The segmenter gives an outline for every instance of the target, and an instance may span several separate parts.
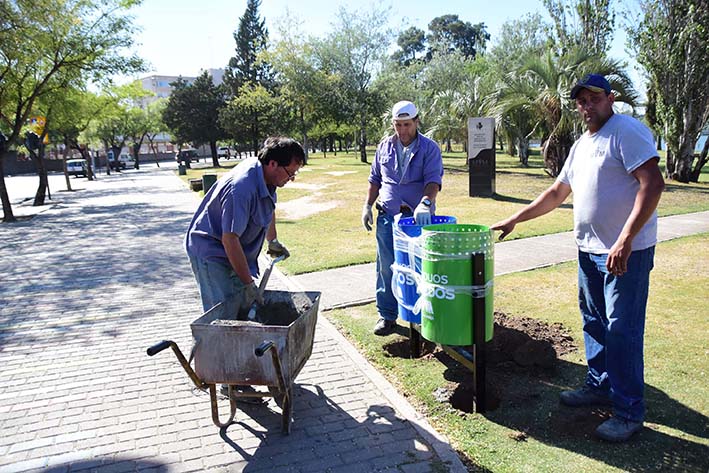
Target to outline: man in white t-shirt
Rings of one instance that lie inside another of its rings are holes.
[[[614,415],[596,429],[596,436],[608,441],[625,441],[642,428],[645,414],[643,364],[643,343],[645,316],[650,274],[653,264],[657,227],[656,209],[664,186],[652,133],[635,118],[613,113],[614,96],[606,77],[590,73],[574,86],[570,94],[588,130],[576,141],[556,181],[529,205],[509,218],[493,225],[492,229],[501,231],[500,240],[509,234],[517,224],[543,215],[558,207],[574,191],[574,232],[579,251],[578,285],[588,371],[584,386],[576,390],[562,392],[559,397],[562,404],[574,407],[597,405],[613,405]]]

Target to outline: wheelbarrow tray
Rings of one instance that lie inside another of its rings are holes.
[[[290,387],[312,353],[320,296],[321,292],[264,291],[264,304],[256,314],[261,323],[237,319],[238,314],[234,306],[228,303],[220,303],[190,324],[194,340],[193,352],[195,371],[200,380],[208,384],[279,386],[278,374],[270,357],[257,357],[254,350],[265,341],[272,341],[280,359],[286,389]]]

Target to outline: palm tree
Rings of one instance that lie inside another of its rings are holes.
[[[542,152],[546,172],[553,177],[558,176],[575,139],[580,133],[580,121],[575,111],[575,107],[569,96],[570,90],[577,81],[588,73],[594,72],[607,77],[616,96],[616,100],[635,107],[637,96],[622,63],[608,58],[591,55],[579,50],[571,50],[559,56],[550,51],[542,57],[533,57],[518,70],[507,75],[501,84],[499,92],[490,104],[490,108],[501,123],[505,117],[507,123],[517,123],[519,127],[518,135],[522,136],[523,131],[527,131],[527,138],[537,129],[543,134]],[[531,114],[533,127],[529,128],[529,114]]]

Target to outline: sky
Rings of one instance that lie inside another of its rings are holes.
[[[135,39],[138,54],[150,63],[150,71],[139,76],[156,75],[172,75],[197,76],[202,69],[223,68],[234,54],[235,44],[233,35],[246,8],[246,0],[143,0],[143,4],[132,10],[136,23],[142,30]],[[432,18],[446,14],[458,14],[461,20],[474,24],[485,22],[493,43],[505,21],[522,17],[528,13],[538,12],[549,18],[540,0],[504,0],[495,2],[490,0],[383,0],[379,5],[391,7],[391,27],[401,30],[409,26],[415,26],[425,31]],[[263,0],[259,11],[261,18],[265,19],[271,40],[276,39],[277,23],[287,19],[306,36],[324,37],[330,31],[337,12],[343,6],[349,11],[371,7],[375,3],[361,0]],[[624,45],[625,37],[618,27],[610,56],[628,60]],[[630,72],[637,89],[643,89],[638,82],[639,74],[631,68]]]

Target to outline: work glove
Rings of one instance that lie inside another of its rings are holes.
[[[251,283],[245,286],[244,291],[244,295],[245,303],[246,307],[251,307],[254,303],[258,303],[260,305],[264,304],[263,296],[259,291],[258,287],[254,280]]]
[[[372,205],[365,203],[362,210],[362,221],[364,228],[368,231],[372,231],[373,220],[372,209]]]
[[[276,239],[268,241],[268,247],[267,254],[273,258],[276,258],[282,256],[286,259],[290,256],[290,254],[286,247]]]
[[[431,211],[430,206],[426,205],[423,202],[418,204],[418,205],[414,211],[414,219],[417,225],[422,226],[431,224]]]

